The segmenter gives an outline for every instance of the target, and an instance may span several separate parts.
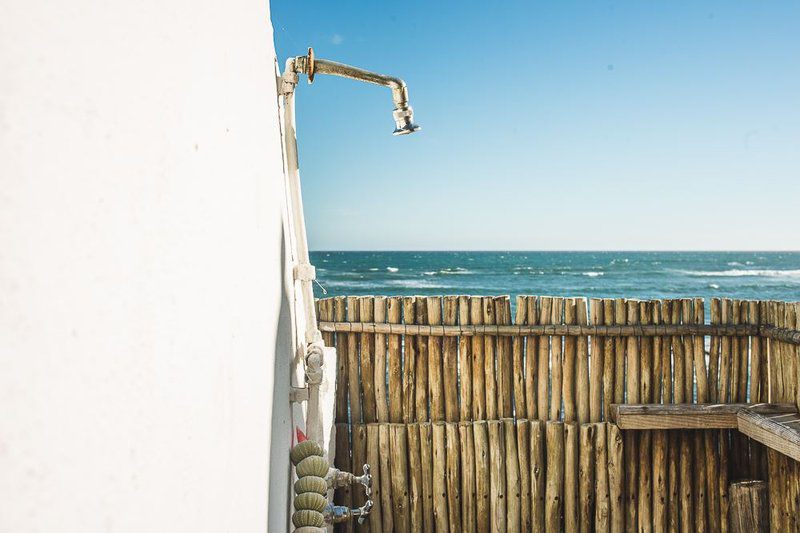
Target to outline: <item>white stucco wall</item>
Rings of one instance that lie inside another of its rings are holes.
[[[139,0],[135,2],[3,0],[0,9],[0,532],[238,532],[286,530],[285,500],[288,487],[288,363],[284,358],[291,340],[283,272],[283,181],[271,26],[267,1]],[[279,390],[271,388],[276,371]]]

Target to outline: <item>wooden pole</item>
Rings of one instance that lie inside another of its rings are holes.
[[[578,470],[579,466],[579,425],[573,422],[568,422],[564,424],[565,449],[564,472],[564,507],[563,511],[564,515],[564,525],[565,531],[579,531],[578,506],[579,484]]]
[[[459,429],[457,423],[447,423],[445,426],[446,448],[446,472],[447,504],[448,512],[447,519],[450,533],[460,533],[463,531],[461,519],[462,497],[462,493],[460,483],[460,476],[461,444],[459,436]]]
[[[595,496],[596,503],[595,508],[595,533],[608,533],[610,526],[610,502],[608,468],[608,458],[607,423],[600,422],[594,424],[595,428],[595,448],[596,452],[595,469],[596,473]]]
[[[429,335],[414,335],[412,345],[416,346],[416,365],[411,365],[414,376],[413,386],[413,419],[419,421],[426,421],[431,420],[429,412],[429,346]],[[415,298],[415,323],[422,325],[429,325],[429,319],[427,298],[420,296]],[[407,360],[406,366],[410,366]]]
[[[347,423],[349,419],[347,384],[348,383],[347,334],[336,333],[335,344],[337,351],[337,383],[335,405],[335,421],[338,423]],[[346,316],[346,302],[344,297],[336,297],[334,300],[334,318],[337,320],[344,320]]]
[[[365,423],[373,423],[377,421],[377,409],[374,382],[375,346],[375,338],[373,334],[363,333],[360,336],[361,351],[360,356],[360,380],[363,397],[363,417]],[[374,307],[375,301],[374,297],[361,297],[359,301],[360,307],[360,320],[367,322],[374,322]]]
[[[496,340],[496,370],[498,405],[498,416],[504,418],[513,416],[513,382],[512,377],[513,369],[511,337],[506,336],[499,336]],[[501,296],[494,299],[496,325],[511,325],[511,313],[509,296]]]
[[[579,508],[578,512],[580,529],[580,533],[591,533],[593,529],[596,491],[595,490],[595,438],[596,424],[581,424],[579,438],[580,445],[579,454],[579,472],[578,476],[579,486]]]
[[[414,421],[422,421],[427,420],[427,405],[423,416],[419,416],[419,394],[423,395],[422,401],[425,402],[425,380],[427,376],[427,369],[420,373],[419,368],[422,361],[419,357],[418,350],[425,341],[424,337],[406,333],[402,339],[403,349],[402,356],[404,361],[403,366],[403,421],[408,424]],[[402,301],[403,305],[403,323],[408,324],[424,324],[426,315],[422,313],[417,317],[417,310],[419,303],[415,297],[404,297]]]
[[[378,479],[379,498],[375,500],[381,503],[382,511],[382,529],[378,530],[385,532],[392,532],[394,529],[393,514],[392,491],[391,458],[391,453],[383,453],[391,448],[391,443],[390,428],[389,424],[379,424],[378,428],[380,449],[382,453],[379,453],[379,467],[380,475]]]
[[[458,385],[458,337],[444,337],[443,342],[442,366],[445,420],[455,423],[459,418]],[[443,319],[444,325],[456,325],[458,317],[458,296],[444,296],[443,301]]]
[[[613,533],[620,533],[625,531],[624,486],[625,478],[623,460],[624,462],[623,439],[620,430],[615,424],[607,424],[608,436],[608,470],[610,501],[610,531]]]
[[[401,422],[403,417],[403,397],[402,370],[401,335],[388,335],[388,382],[389,414],[391,422]],[[401,300],[397,297],[389,297],[387,300],[387,315],[389,323],[399,324],[401,321]]]
[[[472,371],[472,343],[468,336],[460,336],[458,342],[458,358],[459,362],[458,377],[460,404],[459,417],[461,421],[471,420],[473,412]],[[470,325],[470,307],[471,305],[469,296],[460,296],[458,304],[459,313],[459,324],[464,325]]]
[[[576,368],[577,376],[576,383],[577,409],[577,419],[579,423],[584,424],[590,422],[590,386],[588,337],[584,336],[578,336],[576,344],[577,355]],[[588,324],[588,319],[587,302],[585,298],[578,298],[576,311],[577,315],[577,323],[584,326]]]
[[[539,337],[528,335],[525,344],[525,393],[527,408],[527,416],[532,419],[536,418],[538,413],[537,398],[537,375],[539,347]],[[531,296],[526,298],[527,313],[525,317],[527,325],[535,325],[539,323],[538,312],[538,298]]]
[[[546,486],[545,509],[545,531],[561,531],[562,526],[561,518],[563,507],[564,481],[564,423],[555,421],[547,421],[546,426]]]
[[[516,532],[520,531],[521,519],[521,500],[522,496],[521,485],[521,479],[517,445],[517,433],[513,418],[506,418],[502,420],[504,437],[505,451],[505,477],[506,515],[506,529],[510,532]]]
[[[435,526],[437,531],[448,531],[448,511],[446,469],[446,464],[445,425],[440,422],[434,422],[431,424],[432,438],[433,480],[433,509]]]
[[[434,515],[434,474],[431,424],[427,422],[419,423],[422,477],[422,514],[423,530],[428,531],[433,531],[435,526]]]
[[[625,446],[626,498],[626,532],[635,533],[637,529],[638,519],[638,503],[639,493],[638,488],[639,434],[629,431],[624,433]],[[627,403],[640,403],[640,364],[639,339],[633,336],[626,337],[626,383]],[[628,324],[638,324],[640,320],[640,302],[633,300],[628,300],[626,307],[626,320]]]
[[[349,333],[347,345],[348,375],[348,393],[351,424],[362,422],[362,407],[360,395],[361,390],[360,386],[359,371],[360,366],[359,355],[359,335],[354,333]],[[347,320],[350,322],[360,322],[360,312],[359,297],[346,297],[347,307]]]
[[[422,475],[423,469],[430,466],[423,466],[421,456],[420,428],[418,423],[406,425],[407,431],[409,484],[409,516],[410,526],[412,531],[420,531],[423,527],[423,480]]]
[[[473,427],[472,422],[461,422],[459,425],[459,434],[461,446],[461,489],[462,511],[462,527],[465,533],[474,533],[477,527],[476,490],[475,483],[476,479],[475,464],[475,451]]]
[[[373,377],[376,403],[376,417],[378,422],[389,422],[389,416],[387,386],[387,338],[385,334],[376,334],[374,338],[375,360]],[[374,308],[374,318],[377,323],[384,323],[386,320],[386,297],[382,296],[375,297]]]
[[[651,448],[652,432],[645,431],[640,433],[637,444],[639,449],[638,460],[638,532],[643,533],[649,533],[652,529],[652,463]],[[652,349],[653,338],[643,337],[639,339],[640,345],[640,401],[646,403],[652,403],[653,365]],[[652,302],[640,302],[639,308],[641,324],[652,324]]]
[[[472,402],[473,410],[473,420],[486,420],[485,376],[484,371],[485,360],[484,347],[484,339],[482,335],[474,335],[471,340],[472,364],[472,388],[473,398]],[[470,300],[470,320],[472,325],[479,325],[483,324],[483,307],[482,298],[474,296]],[[477,446],[476,453],[478,453]]]
[[[561,336],[557,335],[551,337],[551,398],[549,420],[559,420],[561,411],[562,401],[563,359],[562,350],[563,342]],[[555,324],[559,324],[563,323],[563,311],[565,300],[564,298],[554,298],[551,316],[551,323]]]
[[[530,424],[529,420],[523,419],[517,419],[516,428],[516,441],[519,478],[520,532],[532,531],[531,504],[531,476],[532,472],[530,460]]]
[[[525,379],[526,375],[525,368],[525,336],[514,336],[512,342],[513,364],[513,370],[511,378],[513,382],[515,415],[517,419],[524,419],[528,418],[528,414],[526,396]],[[526,322],[527,310],[527,297],[523,296],[517,296],[516,301],[516,309],[514,321],[515,325],[524,325]]]
[[[546,465],[545,461],[546,453],[545,430],[545,422],[542,420],[532,420],[530,423],[531,427],[530,432],[530,460],[531,482],[531,517],[532,527],[531,531],[544,531],[545,524],[546,476]]]
[[[497,399],[496,360],[495,356],[496,346],[496,336],[490,335],[484,336],[484,365],[483,370],[484,376],[486,411],[486,417],[489,421],[498,419]],[[483,299],[483,316],[484,324],[491,325],[495,325],[495,313],[494,298],[487,297]]]
[[[669,532],[679,531],[680,525],[680,497],[679,474],[680,440],[679,431],[668,431],[668,478],[667,527]]]
[[[564,338],[563,345],[563,363],[562,396],[564,407],[564,422],[573,422],[577,420],[576,405],[576,372],[577,338],[569,336]],[[575,298],[569,298],[564,300],[564,323],[570,325],[577,324],[577,303]],[[577,439],[577,429],[575,435]]]
[[[499,420],[488,420],[489,450],[490,496],[491,530],[494,532],[503,533],[507,532],[506,523],[507,516],[506,499],[506,473],[504,436],[502,424]]]
[[[625,387],[626,383],[625,364],[625,357],[626,339],[623,337],[614,337],[614,349],[615,353],[614,362],[614,401],[611,403],[625,403]],[[616,325],[626,324],[626,310],[627,304],[625,299],[614,299],[614,308],[613,323]]]
[[[730,514],[730,531],[734,533],[766,533],[769,529],[769,519],[767,485],[764,481],[751,480],[732,483],[729,492],[731,501]]]
[[[476,511],[477,532],[491,532],[490,491],[491,480],[490,477],[490,466],[488,436],[488,424],[484,421],[476,421],[473,426],[475,451],[476,491],[477,513]]]
[[[538,341],[538,359],[537,382],[538,387],[537,396],[538,420],[548,420],[549,391],[550,347],[550,337],[546,336],[541,336]],[[553,298],[544,296],[540,298],[540,304],[539,325],[545,325],[551,323],[552,317]]]
[[[405,425],[391,425],[391,447],[390,451],[391,459],[392,492],[393,514],[394,530],[402,533],[410,532],[408,485],[407,454],[407,431]]]
[[[591,355],[589,381],[589,420],[592,422],[601,422],[603,414],[603,372],[605,360],[604,346],[605,342],[603,337],[593,336],[591,339]],[[589,319],[589,323],[593,325],[603,325],[603,307],[601,299],[591,299],[589,307],[590,314]]]
[[[613,337],[604,337],[603,340],[603,390],[604,403],[603,412],[603,420],[610,421],[611,405],[616,402],[615,395],[615,370],[616,366],[615,345],[615,341]],[[609,326],[613,325],[615,318],[614,299],[602,299],[603,310],[602,315],[604,325]]]
[[[667,530],[667,502],[668,498],[667,475],[667,447],[668,437],[667,431],[663,430],[653,432],[652,442],[653,446],[653,508],[652,513],[654,533],[665,533]]]
[[[366,429],[364,424],[359,423],[357,424],[351,424],[352,448],[352,468],[351,472],[361,473],[364,464],[367,463],[367,444]],[[364,504],[366,500],[365,488],[361,484],[352,486],[352,497],[354,506],[358,507]]]
[[[370,530],[376,532],[382,531],[383,520],[382,517],[383,509],[380,504],[382,496],[381,483],[381,478],[382,474],[380,466],[380,461],[381,449],[379,435],[379,426],[376,424],[371,424],[366,427],[367,453],[367,462],[371,468],[370,472],[372,476],[372,499],[376,503],[369,515],[369,520]]]
[[[443,339],[439,337],[430,336],[428,339],[428,379],[429,387],[430,419],[433,421],[440,421],[445,419],[442,363]],[[428,319],[430,325],[438,325],[442,324],[442,297],[427,297]]]

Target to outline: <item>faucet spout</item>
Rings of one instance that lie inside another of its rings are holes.
[[[390,88],[394,105],[393,116],[396,126],[393,135],[402,135],[412,133],[421,129],[413,120],[413,108],[409,105],[407,85],[402,79],[369,71],[356,67],[324,59],[315,58],[313,49],[309,48],[308,55],[288,59],[284,74],[284,78],[288,76],[292,79],[286,80],[296,86],[298,73],[307,74],[309,84],[313,82],[317,74],[330,75],[347,78]]]

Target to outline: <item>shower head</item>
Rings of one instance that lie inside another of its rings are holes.
[[[398,78],[379,74],[333,61],[315,58],[313,49],[309,47],[307,56],[300,56],[288,59],[283,77],[284,82],[290,84],[290,92],[298,82],[298,73],[307,74],[309,83],[313,83],[316,74],[324,74],[337,76],[374,84],[390,88],[394,105],[393,116],[396,125],[393,135],[406,135],[420,130],[422,128],[413,122],[413,109],[409,104],[407,87],[404,81]]]

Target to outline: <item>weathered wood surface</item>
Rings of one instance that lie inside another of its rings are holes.
[[[769,502],[766,482],[758,480],[748,480],[730,484],[730,532],[735,533],[766,533],[769,529]]]
[[[353,472],[365,461],[374,465],[377,509],[368,526],[336,525],[336,531],[544,531],[729,531],[731,479],[779,479],[768,485],[773,532],[800,529],[800,418],[795,413],[800,397],[797,304],[711,299],[709,324],[704,324],[704,302],[696,298],[652,301],[521,296],[515,300],[515,313],[507,296],[367,297],[326,298],[317,302],[325,344],[338,348],[335,417],[337,428],[335,465]],[[335,491],[336,503],[358,506],[365,498],[360,486]]]
[[[758,404],[737,403],[733,404],[612,404],[612,421],[616,422],[620,429],[629,430],[672,429],[709,429],[738,428],[738,413],[744,409],[749,409],[753,412],[764,415],[797,413],[797,407],[791,404]]]

